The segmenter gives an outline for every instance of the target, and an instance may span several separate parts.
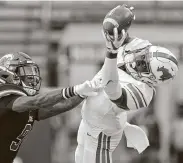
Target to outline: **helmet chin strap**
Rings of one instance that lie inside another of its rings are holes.
[[[25,84],[22,80],[23,89],[27,92],[28,95],[32,96],[36,94],[36,90],[35,90],[30,87],[26,85]]]

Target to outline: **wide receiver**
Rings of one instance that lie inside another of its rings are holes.
[[[16,155],[23,140],[28,133],[32,130],[33,126],[35,120],[41,120],[58,114],[72,109],[84,100],[83,96],[96,95],[97,88],[94,82],[87,81],[82,84],[71,87],[60,89],[62,88],[58,88],[54,90],[40,94],[39,91],[41,83],[41,79],[38,65],[32,61],[32,60],[27,54],[20,52],[4,55],[0,60],[0,132],[1,130],[0,139],[0,163],[12,163]]]
[[[177,60],[171,52],[163,47],[153,46],[148,41],[137,38],[130,38],[127,32],[135,15],[131,12],[131,9],[124,6],[119,6],[109,12],[105,18],[103,26],[104,27],[106,22],[113,23],[114,27],[112,31],[108,31],[109,28],[103,28],[104,37],[106,42],[107,51],[103,67],[92,80],[100,80],[105,87],[105,89],[100,91],[97,96],[86,98],[82,108],[82,120],[79,127],[77,140],[78,144],[75,153],[75,163],[112,163],[112,154],[118,145],[124,131],[127,141],[127,146],[135,148],[140,153],[144,151],[149,145],[146,135],[141,128],[127,123],[127,111],[140,109],[148,106],[155,94],[154,86],[165,83],[172,80],[178,71]],[[122,24],[117,24],[117,21],[111,19],[114,14],[115,17],[116,12],[120,18],[119,12],[123,14],[120,21]],[[119,30],[119,26],[123,26],[123,28]],[[109,19],[109,14],[112,15]]]

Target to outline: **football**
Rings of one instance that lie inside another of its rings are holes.
[[[126,30],[130,27],[131,23],[134,19],[135,17],[131,10],[131,8],[127,8],[126,5],[122,5],[121,7],[120,5],[116,7],[115,8],[108,12],[104,19],[103,24],[103,28],[104,32],[108,32],[110,34],[108,35],[113,35],[113,31],[114,27],[117,27],[118,31],[118,34],[120,34],[122,30],[122,29]]]

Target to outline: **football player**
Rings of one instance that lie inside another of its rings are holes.
[[[62,88],[58,88],[49,92],[39,93],[40,88],[41,84],[41,80],[39,68],[37,64],[32,61],[31,57],[21,51],[16,53],[4,55],[0,60],[0,133],[0,163],[12,163],[16,155],[23,140],[28,133],[32,130],[33,126],[35,120],[42,120],[61,113],[71,110],[83,101],[83,97],[91,95],[95,95],[97,90],[94,82],[87,81],[82,84],[71,87],[60,89]]]
[[[155,94],[155,86],[171,81],[175,76],[178,70],[178,65],[177,60],[171,52],[165,48],[157,46],[153,46],[149,41],[130,37],[127,32],[133,20],[134,15],[129,7],[121,6],[114,9],[109,12],[111,15],[118,14],[118,18],[120,17],[119,13],[123,13],[121,23],[123,23],[123,27],[120,32],[116,22],[117,21],[105,18],[103,22],[110,21],[115,25],[112,33],[103,30],[107,51],[103,67],[95,77],[93,80],[100,80],[105,85],[105,89],[100,91],[97,96],[87,98],[84,102],[81,113],[82,113],[82,120],[79,127],[77,140],[78,144],[75,153],[75,163],[112,163],[112,154],[118,145],[124,131],[127,141],[127,146],[135,148],[140,153],[144,151],[149,145],[149,143],[146,135],[141,128],[127,123],[127,112],[130,110],[137,110],[148,106]]]

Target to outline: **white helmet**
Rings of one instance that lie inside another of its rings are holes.
[[[145,48],[132,51],[128,51],[123,57],[124,64],[125,68],[130,75],[134,78],[143,82],[154,85],[154,86],[171,81],[176,75],[178,71],[178,62],[175,56],[167,49],[163,47],[157,46],[152,46],[150,45],[146,47]]]

